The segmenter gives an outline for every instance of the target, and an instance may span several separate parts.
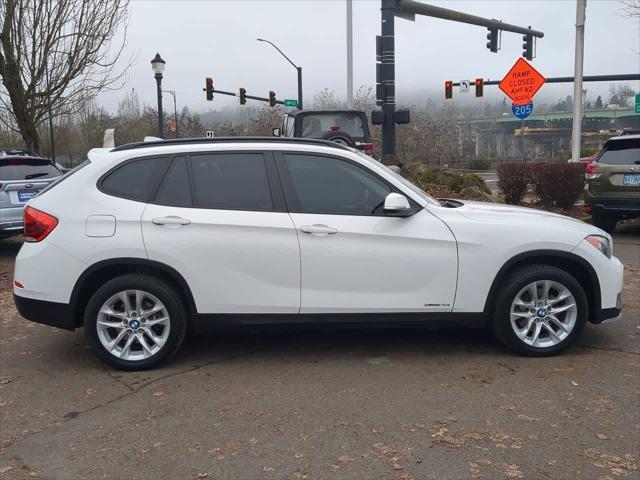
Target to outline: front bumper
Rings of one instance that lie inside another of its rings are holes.
[[[73,331],[76,327],[73,309],[69,304],[60,303],[35,299],[19,296],[14,293],[14,299],[17,309],[21,316],[28,320],[46,325]]]

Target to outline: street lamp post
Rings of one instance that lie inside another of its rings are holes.
[[[151,62],[153,72],[154,72],[157,85],[158,111],[158,117],[159,137],[164,139],[162,100],[162,91],[161,84],[165,67],[165,62],[160,56],[157,52],[156,55]]]
[[[175,128],[175,138],[178,138],[179,134],[179,128],[178,124],[179,124],[177,113],[176,99],[176,95],[174,90],[162,90],[162,92],[171,94],[173,98],[174,108]]]
[[[258,38],[257,41],[264,42],[270,44],[297,70],[298,88],[298,109],[303,110],[302,80],[302,67],[298,66],[288,57],[272,42],[264,39]]]

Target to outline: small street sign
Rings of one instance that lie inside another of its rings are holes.
[[[470,80],[460,80],[460,93],[469,93],[470,85]]]
[[[284,106],[287,107],[297,107],[298,105],[298,101],[294,99],[285,99],[284,102]]]
[[[209,130],[211,131],[206,131],[206,138],[215,138],[215,136],[214,131]]]
[[[640,113],[640,93],[637,93],[635,96],[635,113]]]
[[[514,105],[524,105],[532,103],[532,99],[536,92],[541,88],[545,81],[544,76],[537,71],[532,65],[527,62],[524,58],[520,57],[500,83],[499,87],[512,101]]]
[[[529,103],[524,105],[517,105],[513,104],[512,109],[513,115],[518,118],[523,120],[527,118],[533,111],[533,103]]]

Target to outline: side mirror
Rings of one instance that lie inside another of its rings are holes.
[[[384,214],[388,216],[406,217],[411,215],[416,212],[412,209],[408,200],[405,196],[397,193],[389,193],[385,199],[384,206]]]
[[[278,127],[272,129],[272,135],[276,137],[282,136],[281,135],[281,129]]]

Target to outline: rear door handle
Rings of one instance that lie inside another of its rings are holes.
[[[330,234],[334,234],[338,233],[338,229],[322,224],[314,224],[312,225],[304,225],[300,227],[301,231],[305,233],[318,234],[323,234],[325,235]]]
[[[156,217],[152,219],[152,223],[156,225],[177,225],[175,226],[183,225],[187,225],[191,223],[191,220],[176,216],[166,216],[164,217]]]

